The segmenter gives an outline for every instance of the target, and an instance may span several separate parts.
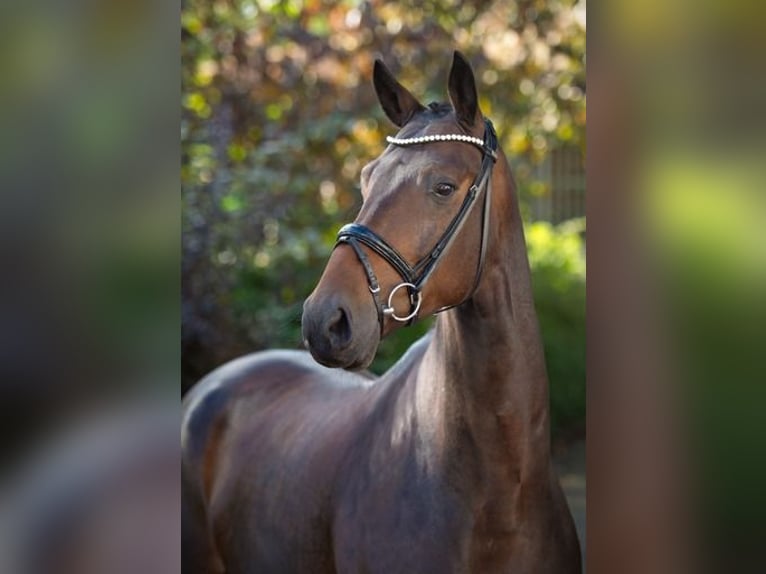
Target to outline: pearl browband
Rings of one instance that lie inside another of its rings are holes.
[[[399,138],[387,136],[386,141],[391,144],[402,146],[434,142],[439,141],[460,141],[472,144],[483,150],[485,149],[485,143],[482,139],[461,134],[436,134],[432,135],[408,138]]]

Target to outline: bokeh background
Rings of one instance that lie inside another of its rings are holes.
[[[184,389],[225,360],[264,348],[299,348],[301,305],[318,280],[340,226],[353,219],[360,205],[359,174],[362,166],[384,150],[386,136],[396,132],[378,105],[371,82],[372,62],[380,56],[398,77],[423,102],[446,100],[446,82],[454,48],[463,52],[475,68],[482,111],[492,119],[511,162],[520,189],[536,297],[551,382],[554,435],[559,439],[583,436],[585,412],[585,4],[569,0],[423,1],[412,7],[405,3],[307,0],[187,0],[182,10],[182,190],[183,194],[182,297],[182,369]],[[401,330],[383,342],[371,370],[384,372],[432,323],[425,320],[413,328]]]

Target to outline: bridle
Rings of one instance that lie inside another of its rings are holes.
[[[459,209],[430,253],[412,266],[388,242],[366,226],[356,223],[346,224],[339,230],[335,246],[346,244],[351,246],[365,271],[378,316],[382,334],[385,316],[411,325],[417,317],[422,303],[422,288],[435,270],[441,258],[451,245],[459,232],[481,193],[485,188],[482,223],[480,255],[472,289],[461,302],[438,309],[435,314],[459,305],[472,296],[478,286],[486,253],[491,190],[490,178],[493,165],[497,158],[497,136],[490,120],[485,119],[484,140],[461,134],[438,134],[402,139],[388,136],[387,140],[391,145],[402,146],[418,145],[436,142],[453,141],[468,143],[477,147],[483,152],[480,170],[470,187]],[[385,306],[380,299],[380,286],[371,264],[360,243],[374,251],[396,270],[403,280],[391,290]],[[409,291],[410,311],[406,316],[398,316],[393,306],[393,298],[397,291],[405,288]]]

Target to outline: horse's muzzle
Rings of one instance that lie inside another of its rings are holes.
[[[374,357],[379,341],[377,322],[373,320],[373,330],[366,324],[370,322],[368,317],[356,318],[355,310],[343,302],[337,294],[326,297],[322,297],[315,292],[304,303],[302,322],[302,333],[304,344],[317,362],[328,367],[336,367],[355,370],[367,367]],[[359,314],[365,314],[360,308]]]

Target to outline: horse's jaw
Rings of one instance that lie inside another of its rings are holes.
[[[368,368],[374,359],[377,352],[378,345],[371,346],[369,351],[365,354],[358,357],[353,357],[343,356],[341,357],[326,355],[319,353],[313,348],[308,340],[304,339],[303,343],[305,347],[310,353],[316,362],[328,368],[339,368],[351,371],[362,371]]]

